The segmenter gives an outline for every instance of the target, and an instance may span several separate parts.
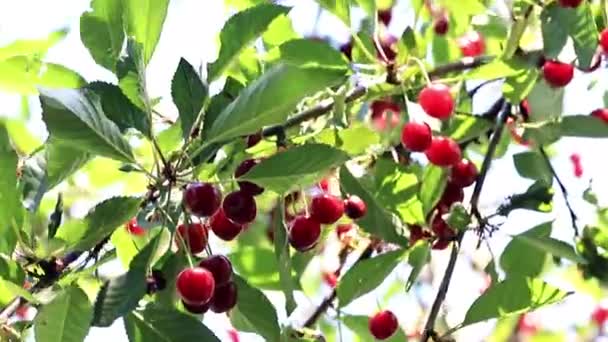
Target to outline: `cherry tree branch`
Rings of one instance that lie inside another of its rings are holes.
[[[484,224],[478,209],[479,199],[483,186],[497,147],[502,135],[507,118],[511,110],[511,105],[503,101],[503,105],[495,123],[494,132],[488,146],[477,181],[470,201],[471,215],[477,218],[481,230]],[[431,337],[435,338],[437,334],[434,329],[436,320],[442,304],[445,299],[454,270],[459,253],[461,243],[466,232],[461,230],[452,246],[450,257],[436,296],[433,303],[420,341],[427,342]]]

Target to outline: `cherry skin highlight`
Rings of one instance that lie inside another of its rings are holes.
[[[398,328],[398,321],[396,317],[390,310],[385,310],[377,313],[369,319],[369,331],[375,338],[379,340],[383,340],[388,338],[394,334]]]
[[[215,281],[211,272],[201,267],[194,267],[192,268],[186,268],[179,273],[176,280],[176,287],[180,296],[184,302],[190,305],[200,306],[209,302],[213,295],[215,288]]]
[[[354,220],[358,219],[364,216],[367,212],[367,207],[364,201],[360,197],[355,195],[350,195],[344,202],[344,211],[348,217]]]
[[[257,208],[255,200],[251,195],[242,191],[236,191],[227,195],[223,201],[222,208],[227,218],[236,223],[245,224],[252,222],[255,218],[257,214]]]
[[[311,217],[302,216],[298,216],[290,223],[289,234],[289,241],[292,247],[299,251],[306,251],[314,247],[320,237],[321,231],[320,223]]]
[[[563,87],[569,84],[573,78],[574,72],[574,68],[572,65],[553,60],[549,60],[544,63],[542,68],[543,76],[546,82],[551,86],[556,88]]]
[[[225,284],[231,281],[233,271],[231,263],[227,257],[222,255],[213,255],[199,262],[199,267],[204,268],[211,272],[214,278],[216,286],[220,286]]]
[[[212,184],[208,183],[197,183],[199,182],[189,184],[184,191],[183,200],[186,207],[192,214],[201,217],[207,217],[212,215],[220,206],[222,197],[220,190]]]
[[[199,223],[193,223],[189,225],[185,224],[179,225],[177,229],[177,234],[180,236],[176,236],[176,241],[177,245],[181,247],[184,243],[188,246],[192,254],[197,254],[203,251],[207,245],[208,239],[208,228]]]
[[[428,124],[424,123],[410,122],[405,124],[402,131],[401,138],[402,145],[411,151],[418,152],[422,152],[426,150],[431,144],[432,140],[432,132]]]
[[[450,89],[444,84],[438,83],[434,83],[426,86],[419,94],[418,101],[423,110],[430,116],[442,120],[449,118],[451,116],[454,109],[454,100],[450,92]]]
[[[243,225],[236,223],[232,221],[225,215],[224,210],[220,208],[210,219],[209,226],[216,236],[225,241],[230,241],[237,237],[239,233],[243,230]]]
[[[434,137],[430,146],[425,152],[425,154],[430,162],[435,165],[442,167],[452,166],[459,162],[461,158],[461,151],[459,146],[453,139],[446,137]]]
[[[310,216],[314,219],[320,223],[325,224],[332,224],[339,220],[344,213],[344,202],[339,198],[325,193],[315,196],[312,200],[310,207]]]

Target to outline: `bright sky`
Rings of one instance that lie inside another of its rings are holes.
[[[160,112],[174,115],[176,111],[170,96],[170,80],[181,56],[195,66],[214,60],[217,52],[216,38],[225,18],[223,3],[218,0],[172,0],[160,42],[148,69],[149,90],[153,97],[162,96]],[[50,50],[48,61],[62,64],[80,73],[87,81],[100,80],[116,82],[113,75],[95,63],[79,39],[79,15],[88,8],[89,0],[0,0],[0,46],[16,39],[39,37],[64,26],[72,29],[66,39]],[[605,175],[605,156],[608,149],[608,140],[562,139],[557,146],[554,161],[557,171],[566,183],[575,207],[582,220],[580,226],[593,219],[591,208],[579,198],[591,178],[594,182],[594,188],[605,192],[599,196],[602,203],[608,204],[608,179]],[[560,192],[555,195],[556,207],[555,214],[545,215],[521,211],[515,212],[491,241],[494,253],[498,254],[509,240],[508,235],[518,233],[550,218],[557,218],[553,236],[570,241],[572,231]],[[565,114],[585,114],[602,106],[603,93],[607,88],[606,68],[600,72],[593,76],[599,83],[591,90],[587,90],[592,76],[577,74],[566,92]],[[518,178],[509,155],[493,164],[482,199],[483,205],[491,208],[512,193],[525,190],[530,183]],[[450,312],[448,319],[451,324],[458,323],[469,305],[478,294],[473,287],[483,285],[483,279],[471,271],[466,262],[460,262],[446,302]],[[575,295],[569,298],[560,310],[548,309],[539,315],[546,328],[562,330],[563,314],[567,311],[569,319],[585,322],[593,305],[587,296]],[[316,9],[312,0],[293,0],[284,2],[297,5],[291,13],[296,30],[311,35]],[[110,329],[93,329],[87,341],[126,341],[120,321]],[[317,33],[332,32],[336,40],[345,40],[348,33],[334,17],[323,15]],[[0,115],[16,116],[19,112],[19,96],[0,92]],[[351,308],[350,313],[369,314],[375,310],[375,295],[370,294],[355,303]],[[402,18],[389,29],[398,35],[412,16],[405,4],[399,4],[393,18]],[[223,340],[229,324],[224,316],[208,314],[207,323]],[[481,324],[463,330],[460,339],[464,341],[477,341],[491,325]],[[398,312],[416,305],[415,295],[398,297],[387,306]],[[575,179],[568,157],[575,152],[581,155],[585,173],[582,179]],[[35,109],[30,128],[39,134],[45,135],[36,97],[31,102]],[[433,254],[433,269],[441,275],[447,258],[447,251]],[[415,292],[425,303],[433,299],[437,283],[431,287],[421,287]],[[414,312],[411,317],[400,317],[402,326],[411,326],[416,318]],[[406,280],[409,270],[404,267],[391,276]],[[487,100],[476,101],[477,111],[481,111]],[[256,341],[251,335],[242,335],[240,341]],[[276,294],[269,294],[273,300],[280,300]],[[557,284],[569,288],[568,284]],[[298,298],[305,304],[306,299]],[[483,93],[480,98],[488,98]]]

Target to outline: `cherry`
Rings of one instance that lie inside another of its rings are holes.
[[[176,280],[176,287],[180,296],[184,302],[190,305],[199,305],[206,304],[212,298],[215,288],[215,282],[212,273],[206,269],[201,267],[195,267],[191,268],[186,268],[179,273]]]
[[[459,47],[463,56],[468,57],[475,57],[480,55],[485,52],[485,45],[484,38],[478,31],[472,31],[457,39],[457,44]]]
[[[187,186],[184,192],[184,198],[183,198],[186,208],[193,214],[200,217],[207,217],[212,215],[220,206],[222,197],[220,190],[212,184],[208,183],[197,183],[192,183]]]
[[[262,135],[261,131],[248,136],[247,135],[246,142],[247,148],[250,148],[258,144],[262,139]]]
[[[432,140],[432,132],[428,124],[424,123],[410,122],[404,125],[401,136],[401,141],[404,147],[412,151],[417,152],[422,152],[427,149],[430,145]]]
[[[231,329],[227,331],[231,342],[240,342],[238,331],[234,330],[235,329]]]
[[[230,241],[234,239],[243,229],[243,225],[234,222],[227,218],[225,214],[223,209],[220,208],[214,215],[210,218],[209,225],[214,234],[221,239],[226,241]]]
[[[222,255],[213,255],[199,262],[199,267],[202,267],[210,271],[213,275],[216,285],[219,286],[223,285],[231,281],[233,271],[231,263],[228,258]]]
[[[28,304],[24,304],[19,306],[18,306],[16,310],[15,309],[15,314],[19,319],[23,320],[27,319],[28,314],[30,306]]]
[[[178,246],[182,246],[182,244],[186,244],[189,248],[192,254],[197,254],[203,251],[207,245],[208,239],[208,228],[199,223],[193,223],[189,225],[183,224],[179,225],[177,229],[178,236],[176,236],[176,242]]]
[[[579,6],[583,1],[584,0],[559,0],[559,5],[562,7],[566,7],[575,8]]]
[[[570,155],[570,159],[572,163],[575,177],[579,178],[582,177],[583,173],[583,167],[582,167],[580,155],[578,153],[574,153]]]
[[[164,276],[160,270],[152,270],[152,271],[151,275],[146,278],[147,294],[152,294],[162,290],[166,288],[167,281],[166,280]]]
[[[431,163],[438,166],[445,167],[454,165],[461,160],[461,151],[459,145],[452,139],[448,137],[434,137],[429,148],[424,152],[430,162]]]
[[[418,101],[423,110],[429,115],[435,118],[443,120],[450,117],[454,109],[454,101],[449,89],[446,85],[439,83],[434,83],[426,86],[419,94]]]
[[[559,87],[563,87],[570,83],[573,78],[574,72],[574,68],[572,65],[554,60],[546,60],[542,68],[543,76],[545,80],[550,86],[558,88]]]
[[[436,215],[433,220],[431,225],[431,229],[436,236],[441,240],[450,240],[454,238],[456,234],[454,230],[442,219],[440,215]]]
[[[326,284],[332,288],[335,288],[338,282],[338,278],[336,274],[333,272],[323,272],[322,276],[323,280]]]
[[[432,249],[437,250],[443,250],[447,248],[450,245],[451,241],[450,239],[438,239],[433,243],[432,248]]]
[[[235,191],[226,196],[223,202],[222,207],[226,217],[236,223],[246,224],[251,222],[256,218],[257,210],[255,199],[248,193],[241,191]]]
[[[329,191],[330,184],[329,179],[325,178],[318,183],[319,187],[322,191],[327,192]]]
[[[388,100],[378,100],[373,102],[370,106],[372,113],[371,118],[373,123],[377,130],[382,131],[388,128],[393,128],[399,125],[401,108],[398,104],[392,101]]]
[[[410,225],[409,227],[410,235],[409,242],[410,246],[413,246],[418,241],[424,239],[430,238],[431,236],[430,232],[423,230],[423,228],[418,225]]]
[[[339,198],[325,193],[313,197],[310,207],[310,216],[314,219],[320,223],[325,224],[332,224],[339,220],[344,213],[344,202]]]
[[[383,340],[388,338],[394,334],[398,328],[398,321],[395,315],[389,310],[385,310],[377,313],[369,319],[369,329],[371,333],[376,339]]]
[[[145,229],[138,225],[137,219],[134,217],[128,221],[125,227],[127,231],[131,234],[136,236],[140,236],[145,235],[146,231]]]
[[[352,55],[353,45],[352,41],[349,41],[349,42],[342,44],[339,49],[348,59],[348,60],[352,60]]]
[[[209,309],[210,305],[210,303],[200,304],[189,304],[183,300],[182,299],[182,303],[185,309],[189,312],[195,314],[202,314],[206,313]]]
[[[606,321],[608,321],[608,303],[602,301],[595,309],[592,313],[591,317],[594,322],[599,326],[603,326]]]
[[[396,52],[394,45],[398,42],[398,38],[392,35],[388,34],[381,37],[379,42],[381,50],[382,50],[383,54],[377,50],[377,57],[382,59],[386,62],[393,62],[397,55],[397,50]],[[387,58],[384,60],[384,55]]]
[[[604,54],[608,54],[608,28],[605,28],[600,34],[600,38],[599,42]]]
[[[221,313],[226,312],[233,308],[236,304],[237,300],[237,287],[233,282],[229,282],[225,284],[217,287],[216,286],[213,297],[210,303],[210,307],[213,312],[217,313]]]
[[[351,195],[346,199],[344,201],[344,211],[348,217],[354,220],[358,219],[364,216],[367,212],[367,207],[365,203],[359,196],[355,195]]]
[[[349,223],[345,224],[338,224],[336,228],[336,233],[339,239],[341,239],[343,236],[344,235],[351,231],[353,227],[353,225]]]
[[[463,188],[472,185],[476,181],[478,174],[477,168],[474,163],[467,159],[463,159],[452,166],[450,177],[450,183]]]
[[[291,245],[298,251],[306,251],[314,247],[320,237],[321,231],[320,223],[311,217],[302,216],[298,216],[290,223],[289,234],[289,240]]]
[[[448,212],[451,205],[458,202],[462,202],[464,198],[464,193],[463,188],[459,186],[452,183],[448,183],[437,205],[441,212],[444,213]]]
[[[390,24],[392,17],[392,9],[390,8],[386,8],[388,9],[383,9],[378,11],[377,14],[378,20],[386,26],[387,26]]]
[[[260,162],[254,159],[247,159],[240,163],[236,169],[234,174],[235,178],[239,178],[251,170],[255,166]],[[259,194],[263,193],[264,190],[265,189],[251,182],[247,181],[239,181],[238,183],[241,190],[242,191],[253,196],[259,195]]]
[[[608,109],[595,109],[590,115],[603,121],[608,124]]]
[[[520,316],[520,317],[517,324],[517,331],[520,333],[527,335],[532,335],[537,333],[539,329],[538,323],[533,317],[528,314],[524,314]]]
[[[438,35],[442,36],[446,34],[448,32],[449,28],[449,24],[447,16],[443,15],[438,18],[435,21],[433,25],[434,32]]]

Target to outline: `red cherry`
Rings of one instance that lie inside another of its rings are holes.
[[[226,217],[236,223],[246,224],[251,222],[256,218],[257,210],[255,199],[249,194],[242,191],[235,191],[226,196],[223,202],[222,207]]]
[[[219,286],[223,285],[227,283],[231,280],[233,271],[231,263],[228,258],[222,255],[213,255],[199,262],[199,267],[202,267],[210,271],[213,275],[216,285]]]
[[[546,60],[542,68],[543,74],[545,80],[550,86],[555,87],[563,87],[570,83],[573,77],[574,73],[574,68],[572,65],[553,60]]]
[[[583,1],[584,0],[559,0],[559,5],[562,7],[566,7],[575,8],[579,6]]]
[[[599,119],[603,121],[608,124],[608,109],[595,109],[590,115]]]
[[[524,314],[520,316],[520,317],[517,324],[517,331],[520,333],[527,335],[533,335],[537,333],[539,329],[538,323],[533,317],[528,314]]]
[[[583,173],[583,169],[580,156],[578,153],[574,153],[570,155],[570,159],[572,163],[575,177],[579,178],[582,177]]]
[[[369,329],[371,333],[376,339],[383,340],[388,338],[394,334],[398,328],[398,321],[396,317],[390,310],[385,310],[377,313],[369,319]]]
[[[445,35],[448,31],[449,29],[449,25],[448,18],[444,15],[435,20],[433,27],[436,34],[441,36]]]
[[[131,234],[136,236],[140,236],[145,235],[146,231],[145,229],[138,225],[137,219],[134,217],[127,222],[126,226],[125,226],[127,231]]]
[[[436,236],[441,240],[449,240],[453,239],[456,235],[455,231],[442,219],[440,215],[436,215],[433,220],[431,225],[431,229]]]
[[[475,57],[480,55],[485,52],[485,45],[484,38],[478,31],[472,31],[457,39],[457,44],[459,47],[463,56],[468,57]]]
[[[222,196],[220,190],[212,184],[208,183],[191,183],[186,188],[184,192],[184,198],[183,198],[186,208],[193,214],[200,217],[207,217],[212,215],[220,206]]]
[[[377,14],[378,20],[386,26],[387,26],[390,24],[392,17],[392,9],[390,8],[386,8],[388,9],[383,9],[378,11]]]
[[[246,142],[247,148],[250,148],[258,144],[262,139],[262,134],[261,132],[257,132],[257,133],[247,136]]]
[[[191,254],[197,254],[203,251],[207,245],[208,239],[208,228],[199,223],[193,223],[189,225],[182,224],[178,226],[177,231],[176,242],[179,247],[185,244],[189,247]]]
[[[459,145],[452,139],[448,137],[434,137],[429,148],[425,152],[425,154],[430,163],[438,166],[445,167],[454,165],[460,161],[461,157],[461,151]]]
[[[324,191],[325,192],[329,191],[329,185],[330,187],[329,181],[326,177],[325,179],[322,179],[318,184],[320,189]]]
[[[321,230],[320,223],[311,217],[302,216],[298,216],[290,223],[289,236],[290,243],[297,251],[306,251],[315,246],[320,236]]]
[[[226,312],[233,308],[236,304],[237,300],[237,287],[232,281],[223,285],[216,287],[214,293],[213,297],[210,303],[210,307],[213,312],[217,313],[221,313]]]
[[[239,178],[251,170],[250,169],[257,165],[260,162],[252,158],[242,161],[236,169],[234,174],[235,178]],[[242,191],[253,196],[259,195],[259,194],[263,193],[264,190],[265,189],[251,182],[247,181],[239,181],[238,183],[241,190]]]
[[[437,250],[443,250],[447,248],[450,245],[451,241],[452,240],[446,239],[437,239],[434,243],[433,242],[432,249]]]
[[[401,141],[404,147],[412,151],[417,152],[422,152],[427,149],[430,145],[432,140],[432,132],[428,124],[424,123],[410,122],[404,125],[401,136]]]
[[[192,268],[186,268],[179,273],[176,280],[176,287],[180,296],[184,302],[190,305],[199,305],[206,304],[212,298],[215,288],[215,281],[211,272],[201,267],[194,267]]]
[[[15,314],[17,317],[18,318],[22,320],[26,320],[27,318],[30,306],[26,304],[25,304],[18,306],[16,310],[15,309]]]
[[[209,224],[211,229],[217,237],[221,239],[226,241],[230,241],[234,239],[243,229],[243,225],[234,222],[227,218],[222,208],[220,208],[210,219]]]
[[[604,301],[602,301],[595,309],[592,314],[591,317],[594,322],[599,326],[603,326],[606,321],[608,321],[608,304]]]
[[[430,232],[423,230],[423,228],[418,225],[410,225],[409,227],[410,235],[409,242],[410,246],[413,246],[418,241],[424,239],[430,238],[431,236]]]
[[[229,339],[230,337],[230,342],[240,342],[238,331],[234,330],[235,329],[231,329],[228,331]]]
[[[353,227],[353,225],[349,223],[345,224],[338,224],[336,228],[336,233],[339,239],[341,239],[343,236],[344,235],[351,231]]]
[[[600,45],[604,53],[604,54],[608,54],[608,28],[605,28],[600,34]]]
[[[200,304],[189,304],[183,300],[182,299],[182,303],[185,309],[189,312],[195,314],[202,314],[206,313],[209,309],[210,305],[210,303]]]
[[[420,92],[418,101],[423,110],[429,115],[435,118],[443,120],[450,117],[454,109],[454,101],[449,89],[446,85],[439,83],[435,83],[428,85]]]
[[[397,55],[397,51],[395,49],[395,45],[398,40],[395,36],[388,34],[381,37],[379,42],[381,50],[382,50],[383,54],[377,51],[377,57],[380,59],[384,59],[384,56],[387,56],[385,62],[389,62],[394,61]]]
[[[450,207],[455,203],[460,202],[464,199],[464,193],[463,189],[459,186],[452,183],[448,183],[442,195],[442,196],[437,205],[438,209],[439,207],[443,214],[444,213],[448,212]]]
[[[326,284],[332,288],[335,288],[338,282],[338,278],[336,274],[333,272],[323,272],[322,276],[323,280]]]
[[[370,106],[372,113],[371,117],[373,125],[375,126],[377,130],[382,131],[396,127],[399,124],[401,108],[398,104],[392,101],[388,100],[378,100],[373,102]],[[390,115],[390,121],[388,120]]]
[[[531,112],[528,100],[526,99],[524,99],[524,100],[520,102],[520,111],[524,119],[524,121],[528,121],[529,117],[531,114]]]
[[[467,159],[463,159],[452,166],[450,177],[450,183],[463,188],[472,185],[476,181],[478,174],[477,168],[474,163]]]
[[[350,195],[344,202],[344,210],[347,216],[354,220],[364,217],[367,211],[367,207],[365,203],[359,196],[355,195]]]
[[[310,216],[314,219],[320,223],[325,224],[332,224],[339,220],[344,213],[344,202],[340,198],[327,194],[321,194],[313,197],[310,207]]]

